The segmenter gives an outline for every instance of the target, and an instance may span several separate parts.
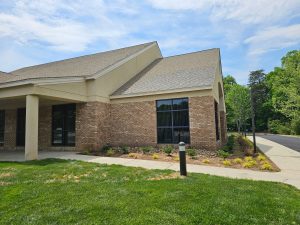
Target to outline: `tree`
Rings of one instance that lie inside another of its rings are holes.
[[[248,86],[250,87],[252,92],[253,104],[256,121],[256,127],[257,131],[263,131],[267,130],[268,126],[268,120],[272,115],[272,107],[269,100],[270,99],[268,86],[266,80],[266,75],[263,70],[257,70],[255,71],[251,71],[249,75],[249,82]]]
[[[231,108],[233,113],[233,117],[237,127],[238,132],[240,133],[242,128],[246,129],[245,128],[247,120],[250,118],[251,112],[251,106],[249,88],[241,85],[235,84],[230,88],[230,90],[227,94],[227,105]]]
[[[233,109],[231,107],[229,101],[228,103],[227,95],[230,91],[233,85],[236,85],[237,83],[234,77],[230,75],[227,75],[227,76],[223,78],[224,93],[226,108],[227,127],[230,130],[235,130],[236,126],[236,124],[233,113]]]
[[[270,72],[267,77],[268,85],[271,91],[271,101],[274,108],[276,112],[282,115],[285,120],[286,126],[294,128],[292,132],[297,133],[299,129],[300,111],[300,50],[295,50],[287,53],[282,59],[282,66],[274,69],[274,71]]]

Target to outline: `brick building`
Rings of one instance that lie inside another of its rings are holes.
[[[0,72],[0,150],[25,149],[25,159],[37,159],[38,150],[70,150],[79,151],[89,148],[99,148],[108,143],[115,146],[121,145],[136,146],[166,144],[176,144],[183,141],[193,146],[213,151],[226,142],[226,117],[224,101],[220,53],[219,49],[212,49],[168,57],[162,57],[157,41],[144,44],[65,60],[24,68],[8,73]]]

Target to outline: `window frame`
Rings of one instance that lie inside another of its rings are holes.
[[[17,118],[16,125],[16,146],[19,147],[23,147],[25,146],[26,126],[26,108],[18,108],[16,118]]]
[[[216,100],[215,102],[214,100],[214,109],[215,123],[216,137],[216,141],[219,141],[220,139],[220,134],[219,119],[219,105]]]
[[[52,146],[73,147],[76,145],[76,104],[65,104],[61,105],[53,105],[52,108],[52,121],[51,128],[52,126],[51,135],[51,144]],[[61,143],[55,143],[54,140],[55,136],[54,133],[55,123],[54,119],[54,114],[55,112],[59,112],[62,113],[62,123],[61,121],[62,132]],[[70,110],[74,110],[74,131],[69,129],[71,128],[67,125],[68,123],[68,113],[66,113]],[[75,138],[74,143],[69,143],[68,138],[68,132],[74,132],[75,136]]]
[[[0,126],[0,138],[1,136],[0,141],[2,138],[3,142],[0,142],[0,145],[1,147],[4,146],[5,130],[5,110],[0,110],[0,122],[1,120],[0,124],[4,126]]]
[[[179,143],[175,142],[175,136],[174,134],[176,129],[187,129],[188,134],[187,141],[185,141],[186,144],[190,144],[190,128],[189,109],[189,101],[188,97],[184,97],[182,98],[162,99],[156,100],[156,122],[157,140],[157,144],[177,144]],[[180,126],[175,126],[174,123],[174,112],[184,112],[182,111],[187,112],[187,116],[188,124],[187,126],[182,125]],[[159,113],[164,113],[162,112],[167,112],[171,113],[171,125],[169,126],[159,126],[158,124],[159,120],[158,117]],[[160,138],[159,137],[159,129],[171,129],[171,133],[172,141],[170,142],[161,142]],[[187,104],[187,108],[183,109],[173,109],[174,104],[174,100],[186,100]],[[163,110],[158,110],[158,103],[161,101],[171,101],[171,109]]]

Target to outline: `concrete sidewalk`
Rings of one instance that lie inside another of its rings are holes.
[[[268,172],[247,170],[208,166],[188,164],[187,167],[188,172],[200,173],[235,178],[259,180],[281,182],[290,184],[300,189],[300,153],[294,151],[271,141],[258,137],[257,140],[257,144],[262,151],[281,168],[282,172]],[[168,169],[178,171],[180,167],[178,163],[147,160],[131,159],[108,157],[91,156],[81,155],[71,152],[51,152],[41,151],[39,154],[39,159],[51,158],[70,159],[111,165],[112,164],[135,167],[140,167],[148,169]],[[24,152],[0,152],[0,161],[24,161]]]

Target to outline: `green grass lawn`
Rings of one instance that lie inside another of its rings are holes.
[[[41,161],[18,163],[12,163],[8,162],[0,163],[0,224],[129,224],[219,224],[277,224],[300,224],[300,191],[290,186],[276,183],[229,179],[220,177],[198,174],[191,174],[185,179],[178,178],[170,179],[152,179],[156,178],[166,178],[175,173],[171,171],[151,170],[118,166],[109,166],[84,162],[50,159]]]

